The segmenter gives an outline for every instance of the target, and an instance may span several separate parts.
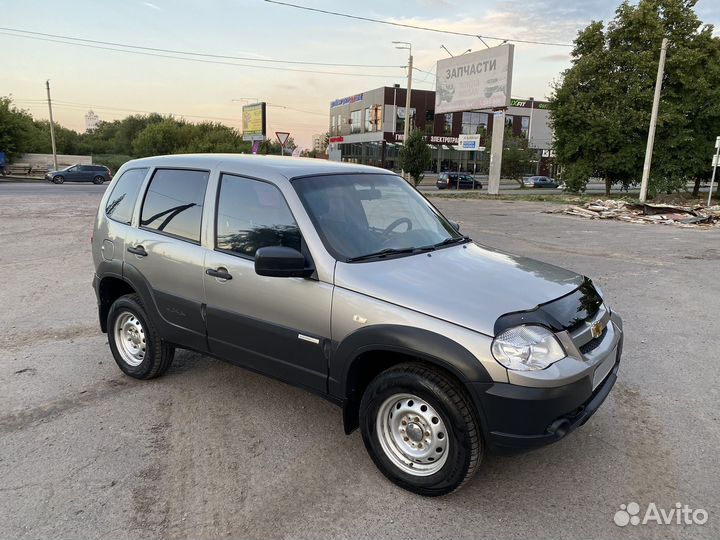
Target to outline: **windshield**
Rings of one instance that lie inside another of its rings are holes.
[[[420,249],[431,249],[459,241],[464,239],[441,214],[401,178],[395,175],[348,174],[301,178],[293,181],[293,185],[328,250],[337,259],[347,261],[400,254],[411,254]]]

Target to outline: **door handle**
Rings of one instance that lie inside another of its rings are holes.
[[[228,280],[232,279],[232,276],[226,269],[221,267],[222,268],[214,269],[210,268],[206,270],[206,274],[213,277],[220,279]]]
[[[128,252],[136,255],[142,257],[146,257],[148,254],[142,245],[137,245],[139,246],[131,246],[127,248]]]

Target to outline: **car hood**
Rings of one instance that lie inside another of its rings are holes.
[[[335,285],[401,306],[492,336],[497,318],[507,313],[528,310],[570,293],[583,283],[583,276],[556,266],[470,243],[426,253],[386,260],[358,263],[338,263],[335,272]]]

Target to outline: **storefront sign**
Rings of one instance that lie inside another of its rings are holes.
[[[346,105],[352,104],[363,100],[363,93],[339,99],[332,101],[330,107],[333,108],[341,106]]]
[[[427,143],[432,144],[436,144],[457,145],[459,140],[458,137],[446,136],[430,136],[424,135],[423,138]],[[404,134],[396,133],[395,136],[395,142],[403,142],[404,138]]]
[[[544,110],[549,109],[551,103],[547,102],[515,99],[511,99],[510,106],[523,108],[542,109]]]
[[[461,134],[458,139],[458,144],[456,149],[462,151],[475,151],[480,149],[480,135]]]

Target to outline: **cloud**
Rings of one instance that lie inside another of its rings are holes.
[[[162,9],[157,5],[151,2],[143,1],[142,4],[143,5],[154,10],[158,11],[162,11]]]
[[[568,61],[570,57],[569,54],[553,54],[542,57],[541,60],[553,62],[564,62]]]

